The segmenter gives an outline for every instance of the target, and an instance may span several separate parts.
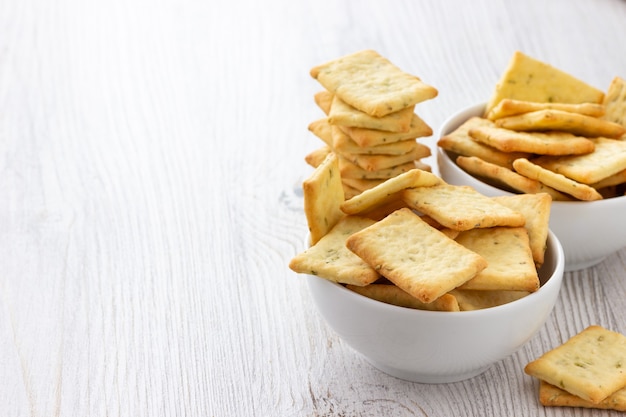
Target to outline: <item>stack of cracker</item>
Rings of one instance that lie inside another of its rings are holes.
[[[457,164],[467,172],[508,191],[527,193],[546,192],[555,200],[595,200],[622,195],[626,192],[626,81],[616,76],[606,93],[556,68],[516,51],[487,105],[483,116],[469,119],[453,132],[440,138],[437,144],[453,155]]]
[[[525,368],[526,373],[540,380],[539,393],[539,402],[545,406],[577,407],[626,411],[626,336],[596,325],[592,325],[559,346],[547,352],[537,359],[529,363]]]
[[[365,50],[342,57],[312,68],[310,74],[325,88],[314,96],[316,103],[326,116],[311,123],[308,129],[324,142],[324,146],[305,157],[306,162],[316,168],[329,152],[338,155],[343,188],[348,198],[398,175],[416,167],[425,170],[430,170],[430,166],[420,160],[431,155],[429,147],[415,140],[432,135],[432,130],[415,112],[416,104],[436,97],[439,91],[414,76],[406,73],[373,50]]]

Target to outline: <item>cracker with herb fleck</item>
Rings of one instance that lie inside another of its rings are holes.
[[[569,407],[626,411],[626,388],[623,388],[610,395],[600,402],[596,403],[590,402],[548,383],[544,381],[540,381],[539,392],[539,400],[542,405],[556,407]]]
[[[383,284],[372,284],[360,287],[358,286],[348,285],[347,288],[364,296],[369,298],[389,304],[414,309],[434,311],[460,311],[458,302],[454,296],[450,294],[445,294],[430,303],[424,303],[419,300],[395,285]]]
[[[494,120],[509,116],[521,114],[541,110],[559,110],[573,113],[577,113],[593,117],[602,117],[605,113],[605,106],[597,103],[581,103],[577,104],[548,102],[544,103],[525,101],[504,98],[488,113],[487,118],[490,120]]]
[[[375,117],[361,111],[351,106],[335,95],[333,98],[330,110],[328,114],[328,122],[332,125],[338,125],[395,132],[408,132],[412,118],[414,112],[414,105],[386,115],[381,117]]]
[[[433,132],[431,127],[422,119],[418,115],[413,114],[408,132],[391,132],[369,129],[344,126],[339,126],[346,134],[360,146],[366,147],[382,145],[412,139],[431,136]]]

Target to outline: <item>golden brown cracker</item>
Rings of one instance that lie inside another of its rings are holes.
[[[489,101],[486,106],[485,115],[504,98],[535,102],[582,103],[602,103],[604,92],[553,66],[520,52],[516,51],[511,58],[505,70],[501,76]]]
[[[395,132],[407,132],[409,129],[415,106],[408,107],[381,117],[375,117],[365,113],[353,107],[346,103],[337,96],[334,96],[328,116],[328,122],[332,125],[338,125]]]
[[[525,227],[528,232],[531,251],[536,265],[541,266],[544,261],[544,257],[547,245],[552,199],[550,195],[546,193],[538,193],[536,194],[524,194],[508,196],[498,196],[492,198],[497,202],[523,214],[526,219]]]
[[[427,157],[431,155],[430,149],[428,146],[421,144],[416,144],[416,147],[407,153],[399,155],[380,155],[358,154],[343,154],[341,155],[366,171],[378,171],[391,168],[400,165],[411,162],[415,160]]]
[[[470,129],[469,134],[473,139],[482,143],[493,147],[503,152],[523,152],[531,154],[550,155],[561,155],[584,154],[593,152],[594,148],[594,143],[590,139],[573,135],[574,134],[563,132],[518,132],[506,128],[500,127],[480,126]]]
[[[620,124],[621,126],[626,127],[626,81],[620,77],[614,77],[610,84],[605,96],[603,104],[606,110],[603,118],[614,123]]]
[[[324,160],[303,183],[304,207],[304,211],[307,221],[311,238],[313,244],[323,237],[345,214],[341,211],[340,206],[345,198],[340,174],[338,158],[334,153],[330,153]]]
[[[566,177],[563,175],[544,168],[524,158],[520,158],[513,163],[515,171],[529,178],[537,180],[557,190],[570,195],[578,199],[587,201],[600,200],[603,198],[594,188]]]
[[[471,311],[494,307],[512,302],[520,299],[530,294],[530,292],[526,291],[489,290],[488,291],[476,290],[468,290],[456,288],[448,293],[455,297],[461,311]]]
[[[405,208],[396,211],[375,224],[349,237],[346,243],[347,247],[363,259],[382,275],[423,303],[430,303],[468,280],[486,267],[486,262],[482,257],[458,244],[424,222],[409,209]]]
[[[312,68],[309,74],[328,90],[352,106],[372,116],[379,117],[398,111],[437,96],[438,92],[435,88],[425,83],[415,76],[405,72],[375,51],[371,50],[363,50],[330,61]]]
[[[496,126],[516,131],[552,131],[567,132],[575,135],[594,138],[597,137],[618,138],[626,133],[626,127],[606,120],[577,113],[567,112],[559,110],[541,110],[532,112],[511,116],[501,118],[495,121]]]
[[[434,186],[409,189],[404,191],[404,200],[410,207],[431,217],[444,226],[454,230],[462,231],[477,228],[500,226],[509,226],[513,227],[524,226],[526,220],[522,214],[500,204],[481,194],[471,187],[467,186],[456,186],[442,183]]]
[[[369,171],[362,168],[345,158],[339,155],[339,167],[342,178],[367,179],[389,179],[415,168],[415,162],[410,162],[389,168],[376,171]]]
[[[494,120],[509,116],[532,112],[540,110],[559,110],[573,113],[577,113],[593,117],[602,117],[605,113],[605,105],[596,103],[581,103],[577,104],[565,103],[557,103],[549,102],[541,103],[510,99],[504,98],[486,115],[489,120]]]
[[[433,132],[431,127],[422,119],[418,115],[413,114],[408,132],[391,132],[344,126],[340,128],[360,146],[366,147],[382,145],[406,140],[424,137],[431,136]]]
[[[372,284],[360,287],[358,286],[348,285],[347,288],[364,296],[369,298],[389,304],[414,309],[434,311],[460,311],[459,306],[454,296],[449,294],[445,294],[430,303],[424,303],[419,300],[395,285],[383,284]]]
[[[525,373],[564,390],[587,401],[598,404],[612,394],[626,386],[626,337],[621,334],[596,325],[591,325],[559,346],[545,353],[540,357],[527,364],[524,369]]]
[[[600,402],[596,404],[581,398],[544,381],[540,381],[539,392],[539,401],[542,405],[552,407],[568,407],[581,408],[600,409],[622,411],[626,411],[626,388],[623,388],[610,395]]]
[[[376,281],[380,276],[373,268],[345,247],[345,242],[350,235],[375,223],[375,221],[367,218],[352,216],[342,218],[324,237],[304,251],[296,255],[290,262],[289,266],[294,272],[313,275],[335,282],[363,286]]]
[[[312,151],[306,155],[304,159],[306,163],[316,169],[326,158],[332,151],[327,145]]]
[[[330,92],[326,90],[322,90],[315,94],[314,95],[314,101],[318,106],[324,113],[324,114],[328,115],[330,111],[334,95]]]
[[[330,132],[332,140],[332,146],[338,152],[350,154],[379,155],[402,155],[412,152],[417,148],[424,145],[420,144],[414,139],[410,139],[374,146],[361,146],[353,140],[338,126],[330,126]]]
[[[462,245],[482,256],[487,261],[488,266],[473,278],[459,287],[463,289],[482,290],[509,290],[534,292],[539,289],[540,283],[530,247],[528,232],[524,227],[493,227],[491,228],[477,228],[461,232],[455,240]]]

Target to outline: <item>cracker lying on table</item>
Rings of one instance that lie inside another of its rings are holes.
[[[381,183],[373,188],[364,191],[357,196],[345,201],[340,205],[340,209],[347,214],[357,214],[369,210],[386,202],[391,198],[402,200],[401,196],[397,196],[399,192],[409,188],[435,185],[441,183],[440,178],[431,173],[417,169],[413,169]]]
[[[342,179],[343,178],[368,179],[389,179],[415,168],[414,162],[410,162],[396,166],[375,171],[369,171],[362,168],[343,157],[339,155],[339,166]]]
[[[540,283],[530,247],[528,232],[524,227],[493,227],[491,228],[478,228],[461,232],[455,240],[465,247],[481,255],[487,261],[488,266],[474,277],[459,287],[461,289],[486,290],[510,290],[534,292],[539,289]]]
[[[553,188],[577,198],[586,201],[601,200],[603,197],[594,188],[566,177],[563,175],[544,168],[521,157],[513,163],[515,170],[520,174],[539,181]]]
[[[472,117],[466,121],[451,133],[441,137],[438,141],[438,145],[443,149],[462,156],[473,156],[478,157],[485,161],[504,167],[511,168],[513,160],[524,157],[530,157],[530,153],[514,152],[503,152],[491,146],[476,141],[469,136],[470,129],[481,126],[495,127],[492,121],[479,117]]]
[[[532,112],[511,116],[501,118],[495,121],[496,126],[517,131],[546,131],[550,130],[554,131],[567,132],[576,135],[587,137],[597,137],[618,138],[626,132],[626,127],[603,119],[586,115],[558,110],[540,110]]]
[[[604,99],[603,103],[606,110],[603,119],[619,124],[622,126],[626,127],[626,81],[619,77],[615,77],[610,84]]]
[[[468,186],[456,186],[442,183],[428,187],[419,187],[405,190],[403,194],[404,200],[410,207],[431,217],[444,226],[451,229],[462,231],[477,228],[482,228],[498,226],[509,226],[513,227],[524,226],[526,220],[522,214],[498,203]]]
[[[389,304],[408,308],[433,311],[460,311],[458,302],[454,296],[449,294],[445,294],[430,303],[424,303],[398,287],[394,285],[384,284],[371,284],[369,285],[360,287],[358,286],[348,285],[347,288],[369,298]]]
[[[457,288],[449,292],[449,294],[455,297],[461,311],[471,311],[494,307],[512,302],[522,298],[530,294],[528,291],[508,291],[504,290],[500,291],[495,290],[491,291],[471,290],[466,290]]]
[[[503,152],[524,152],[533,154],[548,155],[561,155],[584,154],[590,153],[594,151],[594,143],[590,139],[573,135],[573,134],[565,132],[518,132],[506,128],[500,127],[479,126],[469,130],[469,135],[474,139],[482,143],[493,147]]]
[[[623,411],[626,411],[626,388],[621,389],[610,395],[600,402],[596,404],[581,398],[544,381],[540,381],[539,392],[539,400],[541,404],[545,406],[562,407],[569,407],[599,409]]]
[[[474,176],[481,177],[502,187],[510,189],[511,191],[531,194],[542,193],[546,193],[550,195],[553,200],[562,201],[572,200],[572,198],[536,180],[531,179],[521,175],[509,168],[487,162],[477,157],[468,157],[460,156],[456,158],[456,163],[463,169]]]
[[[372,116],[379,117],[401,110],[437,96],[438,92],[435,88],[423,82],[417,77],[407,73],[373,50],[364,50],[347,55],[312,68],[309,74],[328,90],[352,106]]]
[[[507,98],[535,102],[584,103],[602,103],[604,92],[555,67],[520,52],[516,51],[510,60],[508,65],[497,84],[485,110],[485,115],[503,99]]]
[[[332,125],[338,125],[396,132],[406,132],[409,130],[412,117],[414,113],[414,105],[386,115],[381,117],[377,117],[371,116],[358,110],[346,103],[337,96],[334,96],[328,116],[328,122]]]
[[[375,223],[375,221],[367,218],[352,216],[343,218],[323,237],[316,243],[304,251],[298,254],[290,261],[289,266],[294,272],[314,275],[335,282],[363,286],[375,282],[380,276],[373,268],[345,247],[346,240],[350,235]]]
[[[548,102],[542,103],[518,100],[504,98],[485,116],[490,120],[494,120],[505,117],[515,115],[541,110],[559,110],[568,112],[581,114],[594,117],[602,117],[605,113],[605,109],[604,105],[596,103],[581,103],[577,104],[563,103],[556,103]]]
[[[340,127],[346,134],[360,146],[366,147],[371,146],[375,146],[387,144],[405,140],[431,136],[433,132],[431,127],[417,115],[413,114],[408,132],[391,132],[360,128],[343,126]]]
[[[626,386],[626,336],[593,324],[561,345],[545,353],[540,357],[527,364],[524,369],[525,373],[564,390],[587,401],[598,404],[612,394]]]
[[[549,194],[543,193],[535,194],[523,194],[508,196],[498,196],[492,198],[497,202],[523,214],[526,219],[525,227],[528,232],[531,251],[537,268],[543,264],[547,243],[552,199]]]
[[[620,172],[626,169],[626,141],[603,138],[598,138],[593,140],[595,145],[595,151],[589,154],[583,155],[563,157],[541,157],[533,160],[534,163],[544,168],[561,174],[576,181],[586,184],[593,184]]]
[[[396,211],[373,225],[350,236],[346,242],[346,246],[393,283],[419,300],[424,303],[430,303],[470,279],[487,266],[484,258],[458,244],[427,224],[407,207]]]
[[[330,153],[308,178],[303,181],[304,211],[311,237],[311,242],[314,244],[326,234],[345,214],[341,211],[340,206],[345,198],[339,168],[338,158],[334,153]]]

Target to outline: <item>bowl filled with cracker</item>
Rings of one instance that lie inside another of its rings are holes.
[[[488,196],[544,193],[552,198],[550,227],[561,241],[565,254],[565,271],[572,271],[590,267],[599,263],[608,256],[626,246],[626,224],[619,219],[626,207],[626,82],[618,77],[613,80],[605,93],[549,65],[518,52],[514,56],[489,101],[476,104],[460,110],[447,119],[437,134],[437,158],[439,173],[446,182],[456,185],[468,185]],[[530,80],[520,84],[519,79]]]

